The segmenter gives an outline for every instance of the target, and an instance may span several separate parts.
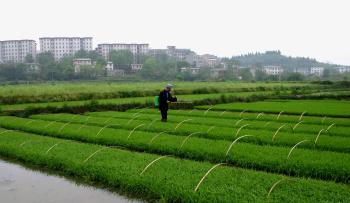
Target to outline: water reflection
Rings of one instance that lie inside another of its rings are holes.
[[[81,203],[108,203],[131,202],[137,202],[137,201],[128,199],[111,192],[84,185],[77,185],[73,182],[61,177],[50,175],[40,172],[30,170],[18,165],[10,163],[0,160],[0,202],[3,203]]]

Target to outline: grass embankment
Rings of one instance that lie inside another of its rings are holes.
[[[121,119],[123,118],[108,118],[89,116],[84,116],[68,114],[52,114],[48,115],[35,115],[30,118],[52,121],[56,121],[82,124],[87,125],[99,126],[102,128],[110,128],[140,131],[158,133],[164,133],[182,136],[187,136],[193,133],[191,136],[205,138],[215,140],[223,140],[232,141],[243,135],[254,135],[254,136],[243,138],[240,142],[252,143],[262,145],[270,145],[292,147],[298,142],[304,140],[308,140],[310,141],[298,147],[309,149],[334,151],[337,152],[350,152],[350,138],[348,134],[344,135],[349,137],[334,136],[329,133],[336,129],[329,129],[329,132],[323,131],[319,134],[310,134],[295,132],[296,133],[286,132],[276,132],[281,125],[279,126],[273,131],[258,129],[247,129],[244,127],[248,124],[241,124],[232,128],[219,126],[213,128],[213,125],[207,125],[189,124],[183,121],[189,121],[187,119],[177,123],[161,123],[158,118],[155,120],[137,120],[133,118]],[[226,122],[224,121],[217,121],[222,123]],[[317,144],[314,143],[317,138]],[[229,126],[229,122],[226,121],[228,126]]]
[[[197,192],[193,191],[198,183],[208,170],[213,167],[213,164],[179,159],[171,157],[166,157],[151,165],[143,175],[139,175],[145,167],[160,156],[143,153],[138,153],[117,149],[104,148],[98,145],[84,144],[71,141],[39,136],[20,132],[5,132],[2,128],[0,138],[0,156],[21,161],[21,162],[52,170],[90,182],[96,182],[112,189],[129,193],[150,201],[160,200],[167,202],[293,202],[350,202],[349,189],[346,185],[309,179],[295,178],[290,179],[284,176],[224,166],[219,166],[206,177]],[[269,191],[277,181],[287,179],[276,186],[267,198]]]
[[[227,154],[227,152],[232,142],[227,141],[215,140],[194,137],[186,138],[182,136],[168,135],[159,136],[155,138],[158,134],[145,132],[136,131],[132,132],[127,130],[106,128],[84,125],[56,122],[52,122],[11,117],[2,117],[0,126],[10,129],[15,129],[35,133],[87,142],[102,144],[112,146],[120,146],[135,150],[144,151],[162,154],[169,154],[192,159],[210,161],[218,163],[225,162],[242,167],[297,176],[312,177],[327,180],[334,180],[341,182],[348,183],[350,175],[350,155],[342,153],[338,153],[325,151],[319,151],[296,148],[288,159],[287,157],[290,152],[291,148],[271,146],[262,146],[243,143],[236,143]]]
[[[300,114],[304,112],[304,115],[328,116],[337,117],[350,117],[350,101],[324,100],[277,100],[275,101],[263,101],[244,103],[234,103],[220,104],[213,106],[212,110],[223,110],[238,111],[259,112],[278,113],[282,111],[287,114]],[[202,106],[196,108],[205,109],[210,108],[208,106]]]

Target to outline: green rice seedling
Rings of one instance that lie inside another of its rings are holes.
[[[53,124],[57,122],[57,120],[53,120],[55,121],[52,121],[43,127],[45,129],[52,125]]]
[[[143,123],[133,128],[130,132],[127,138],[128,139],[129,139],[136,129],[145,125],[145,123],[144,125]]]
[[[286,124],[284,124],[280,126],[275,132],[272,138],[272,141],[274,141],[275,137],[278,133]]]
[[[150,162],[141,172],[139,175],[142,176],[147,169],[156,162],[159,161],[159,160],[164,158],[167,157],[172,156],[170,155],[166,155],[159,157]]]
[[[322,125],[324,123],[327,117],[325,116],[324,116],[321,121]]]
[[[60,132],[68,125],[72,123],[73,122],[68,122],[64,124],[63,124],[58,131],[59,132]]]
[[[85,163],[95,155],[99,152],[105,149],[107,149],[107,147],[103,147],[99,149],[94,152],[83,161],[83,163]]]
[[[210,126],[206,132],[207,134],[215,128],[217,126],[211,126],[211,128]]]
[[[154,120],[149,123],[151,124],[148,124],[147,129],[151,129],[149,128],[159,119],[154,119]]]
[[[107,123],[113,119],[113,117],[109,118],[108,118],[103,122],[106,123]]]
[[[303,111],[298,120],[301,121],[303,117],[306,112],[305,110],[304,113]]]
[[[251,137],[255,135],[244,135],[242,136],[241,136],[235,139],[230,145],[226,152],[225,156],[227,156],[229,152],[235,143],[239,140],[245,137]]]
[[[223,116],[226,112],[226,110],[225,110],[219,114],[221,115],[219,116]]]
[[[167,132],[168,131],[165,131],[161,132],[157,134],[153,137],[152,138],[149,142],[148,144],[151,145],[154,140],[161,135]]]
[[[190,114],[197,109],[192,109],[192,110],[188,112]]]
[[[210,168],[206,173],[201,179],[196,186],[194,190],[196,193],[197,191],[204,180],[210,173],[212,171],[217,167],[221,165],[227,164],[225,163],[220,163],[218,164],[217,164]]]
[[[241,119],[237,121],[236,120],[235,126],[236,126],[241,122],[246,119],[244,118]]]
[[[179,152],[181,150],[183,146],[189,138],[193,135],[201,133],[202,132],[196,132],[192,133],[185,137],[181,144],[179,148]]]
[[[276,186],[282,182],[288,180],[287,178],[283,177],[283,178],[275,182],[271,187],[267,195],[267,199],[268,197],[269,199],[270,195]]]
[[[25,141],[20,144],[19,147],[23,147],[26,143],[30,142],[30,140],[26,141]]]
[[[318,134],[314,142],[314,144],[315,146],[317,142],[319,137],[324,129],[321,129]]]
[[[256,116],[256,119],[260,119],[258,118],[264,115],[264,114],[265,113],[261,112]]]
[[[205,115],[213,108],[215,107],[213,106],[209,107],[205,112],[204,110],[204,115]]]
[[[34,122],[36,120],[31,120],[26,123],[25,124],[26,126]]]
[[[266,127],[272,122],[268,121],[264,124],[264,127]]]
[[[303,123],[303,121],[299,121],[299,122],[295,124],[292,128],[293,133],[297,127],[302,123]]]
[[[193,120],[194,119],[186,119],[180,122],[175,126],[174,131],[175,131],[185,122]]]
[[[299,145],[305,142],[309,142],[311,140],[303,140],[299,142],[292,147],[288,154],[287,158],[288,160],[293,150]]]
[[[277,120],[279,120],[280,117],[284,111],[280,111],[276,119]]]
[[[120,125],[118,124],[108,124],[104,126],[100,128],[100,129],[96,134],[95,136],[98,137],[102,131],[108,127]]]
[[[64,142],[65,141],[60,141],[62,142],[58,142],[51,146],[45,153],[46,154],[47,154],[55,147],[60,144]]]
[[[331,128],[336,124],[334,123],[333,123],[327,127],[326,132],[328,133]]]
[[[237,131],[235,135],[235,137],[237,137],[240,131],[245,127],[249,126],[251,124],[244,124],[246,125],[242,125]]]
[[[241,117],[246,110],[244,110],[240,112],[239,117]]]
[[[128,121],[127,124],[130,124],[132,121],[141,116],[142,115],[139,115],[135,116]]]
[[[0,131],[0,135],[10,132],[15,131],[13,130],[5,130],[1,132]]]

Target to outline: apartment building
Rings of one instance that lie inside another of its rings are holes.
[[[8,40],[6,41],[0,41],[0,62],[6,63],[7,62],[16,62],[14,63],[21,62],[25,62],[25,58],[29,53],[34,59],[36,56],[36,42],[33,40]]]
[[[97,50],[99,54],[103,56],[106,60],[109,60],[109,55],[112,50],[118,51],[123,50],[128,50],[133,54],[134,58],[133,64],[139,64],[141,63],[140,58],[140,56],[145,55],[147,55],[149,50],[149,45],[147,44],[130,44],[118,43],[114,43],[112,44],[98,44]]]
[[[44,38],[39,38],[40,44],[40,51],[43,52],[51,52],[57,61],[61,59],[66,56],[73,56],[77,51],[82,50],[91,51],[93,46],[92,41],[92,37],[42,37]]]
[[[175,47],[177,46],[167,46],[167,49],[150,49],[149,51],[149,55],[155,57],[164,54],[179,61],[185,61],[188,56],[188,55],[193,54],[195,53],[189,49],[179,49]]]
[[[280,66],[266,65],[268,66],[263,66],[262,71],[266,73],[268,75],[281,75],[284,71],[284,69]]]
[[[298,73],[299,73],[306,76],[310,75],[314,75],[319,76],[319,77],[323,75],[324,69],[323,67],[309,67],[311,68],[304,67],[300,67],[298,68],[294,68],[293,72]]]

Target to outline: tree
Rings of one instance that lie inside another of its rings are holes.
[[[25,62],[28,63],[34,63],[34,59],[32,54],[27,54],[25,58]]]
[[[286,80],[289,81],[302,81],[304,80],[304,76],[302,74],[298,73],[288,73],[286,76]]]
[[[117,51],[113,50],[112,52],[111,50],[109,57],[110,59],[113,63],[114,67],[119,68],[117,69],[122,69],[128,72],[132,71],[131,70],[131,65],[133,62],[133,55],[131,51],[127,50],[121,50]]]
[[[140,72],[140,74],[143,78],[148,79],[157,79],[159,76],[160,75],[159,66],[155,58],[148,58],[143,65],[143,67]]]
[[[241,75],[242,80],[247,80],[245,81],[252,80],[253,80],[253,75],[251,73],[249,68],[241,68],[239,72],[240,77]]]
[[[39,63],[40,67],[40,75],[42,79],[49,80],[53,80],[54,78],[54,72],[56,69],[56,63],[53,54],[50,52],[44,52],[37,55],[37,62]]]

